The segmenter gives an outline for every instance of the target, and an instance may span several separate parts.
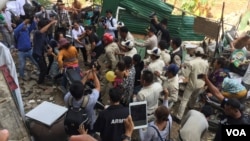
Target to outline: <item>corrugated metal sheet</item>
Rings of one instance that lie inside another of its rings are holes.
[[[169,20],[168,27],[171,37],[181,37],[183,41],[199,41],[204,39],[204,36],[199,34],[196,34],[193,29],[194,21],[194,17],[178,15],[171,15]]]
[[[163,18],[163,17],[167,18],[171,15],[173,8],[173,7],[165,3],[160,1],[161,0],[122,0],[119,5],[120,6],[126,8],[126,12],[127,11],[138,18],[143,18],[141,19],[149,20],[149,15],[154,11],[156,12],[158,17]]]
[[[121,10],[119,14],[119,21],[123,21],[132,33],[143,34],[145,34],[145,30],[149,25],[149,15],[154,11],[156,12],[159,20],[166,18],[169,20],[168,25],[168,27],[171,37],[181,37],[183,41],[191,40],[196,41],[202,40],[205,36],[194,33],[193,27],[194,21],[194,17],[186,16],[181,16],[171,15],[173,8],[173,6],[169,4],[163,2],[159,0],[103,0],[103,4],[102,15],[104,15],[106,9],[111,9],[115,11],[117,9],[117,5],[127,9],[125,10]]]
[[[115,16],[117,8],[120,2],[121,1],[123,0],[103,0],[102,9],[101,14],[104,15],[105,15],[105,11],[108,9],[111,9],[113,12],[113,16]]]

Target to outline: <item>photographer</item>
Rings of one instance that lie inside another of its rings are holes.
[[[96,115],[94,111],[94,107],[99,97],[100,87],[100,83],[98,78],[96,74],[96,69],[93,65],[92,69],[87,72],[85,76],[82,80],[82,83],[81,81],[77,81],[71,85],[69,92],[65,95],[64,100],[67,106],[69,106],[69,101],[72,96],[73,98],[73,99],[72,103],[73,107],[80,107],[84,98],[84,97],[88,96],[88,102],[85,108],[89,119],[90,119],[90,131],[89,131],[90,133],[92,129],[93,131],[93,125],[96,119]],[[93,79],[94,84],[94,88],[90,89],[88,87],[92,88],[91,87],[93,86],[88,86],[89,82],[86,81],[92,81]]]
[[[66,34],[67,31],[71,25],[71,22],[70,17],[68,12],[65,8],[65,4],[61,2],[58,2],[57,4],[58,8],[57,6],[58,9],[56,10],[58,14],[57,17],[58,15],[58,22],[56,26],[56,32],[62,32],[65,38]]]
[[[106,10],[106,17],[104,20],[102,17],[101,22],[101,26],[105,29],[105,33],[109,33],[110,34],[115,38],[117,39],[118,38],[117,29],[117,20],[113,17],[112,12],[112,11],[113,10],[110,9]]]

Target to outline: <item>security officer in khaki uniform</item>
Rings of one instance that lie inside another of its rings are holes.
[[[106,72],[110,71],[114,71],[118,61],[116,54],[118,51],[119,53],[119,48],[117,44],[117,43],[114,42],[114,37],[109,33],[105,33],[103,36],[103,43],[105,47],[104,46],[105,52],[106,53],[98,58],[98,60],[101,62],[105,62],[100,64],[104,65],[102,66],[101,75],[102,76],[105,76]],[[108,82],[105,77],[104,77],[100,79],[102,80],[101,81],[102,87],[101,86],[102,100],[103,104],[108,105],[110,104],[109,101],[108,93],[110,88],[112,87],[112,83]]]
[[[178,111],[176,116],[173,116],[173,120],[177,122],[178,123],[180,123],[181,120],[185,111],[187,105],[192,94],[195,90],[203,87],[205,83],[202,79],[198,79],[197,76],[200,74],[205,74],[208,72],[209,66],[208,61],[202,58],[203,54],[204,56],[204,52],[203,48],[199,47],[197,47],[195,51],[195,59],[194,59],[183,64],[182,69],[183,76],[187,79],[187,84],[183,94],[183,97],[179,106]]]
[[[110,34],[109,33],[105,33],[103,37],[103,41],[105,45],[105,57],[106,57],[105,59],[107,64],[106,65],[107,69],[110,70],[114,70],[118,61],[118,59],[116,57],[116,53],[119,52],[119,48],[117,44],[118,43],[113,42],[114,37]]]

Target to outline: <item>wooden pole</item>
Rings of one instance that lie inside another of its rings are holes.
[[[221,15],[220,24],[217,35],[216,44],[215,52],[214,53],[214,57],[218,57],[216,56],[219,55],[220,51],[219,53],[219,46],[220,48],[219,41],[219,40],[223,38],[224,36],[224,21],[223,23],[224,19],[223,21],[224,16],[224,12],[225,2],[223,2],[222,11]],[[222,28],[222,35],[220,38],[219,35]]]

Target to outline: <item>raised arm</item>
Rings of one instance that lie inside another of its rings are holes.
[[[100,82],[96,74],[95,68],[93,68],[92,71],[92,73],[94,81],[95,89],[99,91],[100,93]]]
[[[45,33],[50,27],[51,26],[57,22],[57,20],[52,20],[50,23],[40,29],[41,34],[42,33]]]
[[[224,97],[216,86],[214,86],[208,78],[207,75],[204,75],[204,80],[206,84],[207,85],[210,92],[221,102],[223,101]]]

